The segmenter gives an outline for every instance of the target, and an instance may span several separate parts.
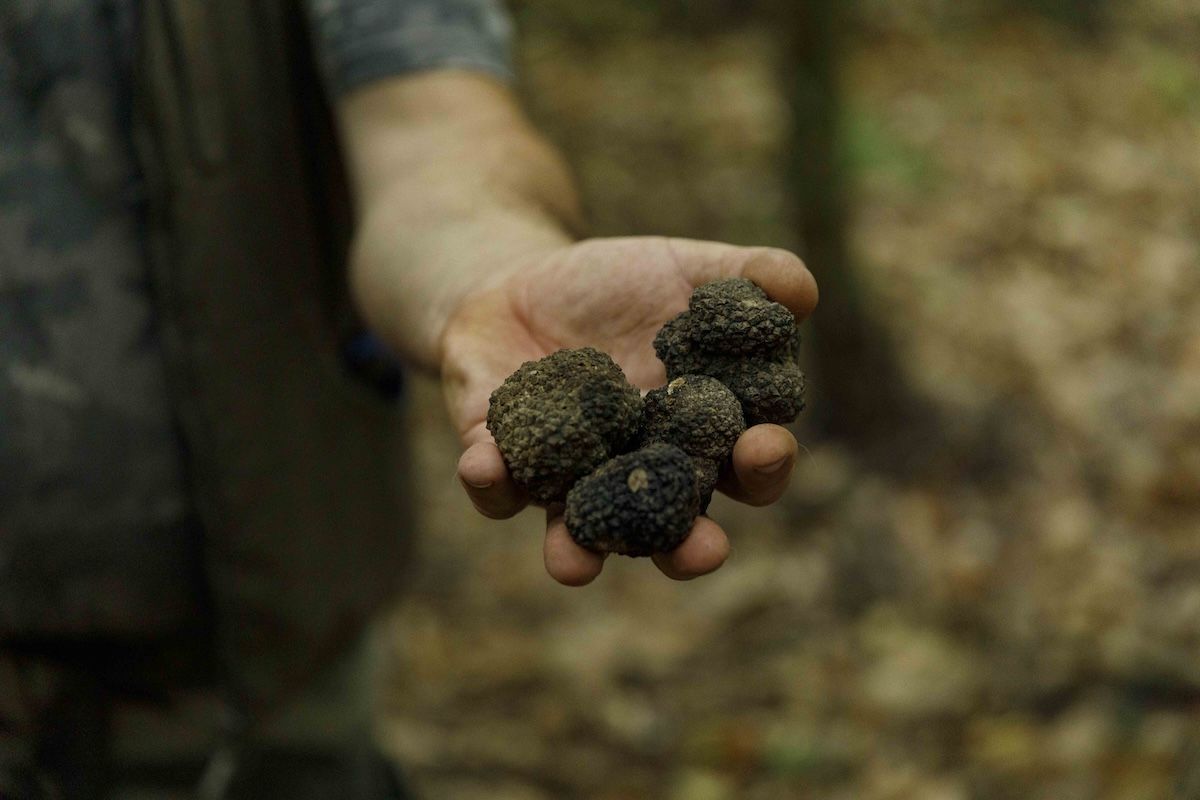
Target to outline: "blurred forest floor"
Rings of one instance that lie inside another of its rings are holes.
[[[433,382],[418,382],[413,393],[424,528],[408,594],[395,616],[385,734],[429,798],[457,800],[814,798],[847,800],[1076,799],[1200,798],[1200,50],[1200,5],[1184,0],[1111,3],[1109,23],[1092,38],[1001,3],[863,0],[845,25],[843,152],[853,178],[851,243],[871,312],[897,339],[904,374],[928,401],[934,418],[884,443],[870,459],[798,426],[806,448],[787,499],[772,509],[743,509],[719,499],[710,513],[730,530],[736,552],[719,574],[688,584],[669,583],[646,562],[612,558],[598,582],[583,591],[558,587],[542,572],[540,514],[498,524],[476,517],[452,478],[459,449]],[[598,234],[658,233],[797,247],[783,169],[788,117],[777,79],[779,50],[771,28],[733,2],[696,3],[682,16],[669,2],[530,0],[517,4],[523,79],[534,115],[573,162]]]

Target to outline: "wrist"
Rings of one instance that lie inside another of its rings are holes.
[[[569,172],[558,153],[530,127],[510,91],[497,83],[464,73],[436,72],[415,77],[389,80],[354,94],[341,105],[344,134],[350,159],[360,222],[351,263],[351,282],[356,301],[371,327],[412,363],[434,370],[439,367],[441,340],[448,322],[467,297],[502,283],[511,273],[572,242],[581,225],[578,199]]]
[[[428,218],[410,205],[411,191],[398,192],[401,201],[394,203],[382,194],[372,208],[365,209],[353,252],[350,277],[354,297],[368,324],[410,363],[435,372],[442,366],[444,332],[465,302],[474,296],[497,289],[525,269],[543,261],[550,253],[570,245],[575,237],[549,213],[511,203],[493,203],[456,212],[426,212]]]

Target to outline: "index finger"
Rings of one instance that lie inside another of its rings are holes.
[[[742,270],[742,276],[752,281],[765,291],[770,299],[783,305],[791,311],[799,323],[812,313],[819,301],[819,291],[815,278],[798,256],[785,250],[773,248],[761,248],[745,264]]]

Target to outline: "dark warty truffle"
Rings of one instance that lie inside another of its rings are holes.
[[[693,461],[684,451],[674,445],[655,443],[611,460],[590,475],[580,480],[568,494],[565,515],[567,529],[576,543],[595,552],[641,557],[672,550],[686,538],[699,511],[700,500]]]
[[[677,377],[666,386],[651,391],[646,395],[643,428],[643,442],[662,441],[677,445],[691,456],[721,462],[730,454],[738,438],[745,429],[742,409],[735,394],[718,380],[709,376],[692,374]]]
[[[726,462],[745,427],[742,408],[736,396],[715,378],[699,375],[687,375],[675,379],[669,385],[649,392],[644,399],[643,443],[664,442],[678,446],[692,458],[701,502],[701,513],[706,511],[717,483],[721,466]]]
[[[804,407],[805,375],[789,355],[778,360],[753,360],[719,359],[710,364],[709,373],[729,388],[740,400],[747,424],[752,425],[766,423],[787,424],[795,420]]]
[[[635,443],[640,426],[642,403],[639,391],[629,383],[618,365],[605,353],[589,348],[560,350],[544,358],[523,364],[492,394],[486,423],[515,481],[529,492],[532,499],[543,504],[563,501],[575,482]]]
[[[791,422],[803,407],[804,377],[797,364],[799,337],[792,314],[748,280],[727,278],[695,289],[688,309],[663,325],[653,344],[665,366],[669,383],[642,398],[609,356],[592,348],[559,351],[540,360],[522,364],[492,395],[486,422],[514,480],[539,504],[565,503],[566,525],[575,542],[595,552],[643,556],[674,549],[687,537],[696,516],[705,510],[736,442],[748,424]]]
[[[689,303],[692,323],[690,330],[694,344],[703,351],[733,355],[742,355],[773,352],[789,340],[795,330],[795,320],[790,311],[782,305],[769,300],[764,291],[746,278],[729,278],[708,283],[695,289]]]

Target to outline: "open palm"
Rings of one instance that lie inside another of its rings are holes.
[[[442,371],[449,410],[467,448],[459,462],[459,477],[476,507],[487,516],[503,519],[520,511],[529,500],[512,481],[485,425],[489,394],[521,364],[563,348],[592,346],[611,355],[632,383],[646,390],[663,384],[666,376],[651,344],[662,324],[686,308],[694,287],[722,277],[743,276],[755,281],[775,300],[788,306],[800,320],[810,313],[817,301],[816,283],[798,258],[784,251],[666,238],[595,239],[527,258],[488,286],[468,295],[447,327],[442,346]],[[720,488],[733,498],[759,506],[775,501],[784,490],[795,458],[796,442],[784,428],[762,424],[745,432],[734,449],[732,469]],[[655,562],[669,577],[685,579],[713,571],[727,558],[730,543],[717,523],[701,516],[686,541],[672,553],[655,556]],[[546,568],[555,579],[572,586],[590,582],[601,570],[603,558],[573,544],[556,509],[550,509],[545,547]]]

